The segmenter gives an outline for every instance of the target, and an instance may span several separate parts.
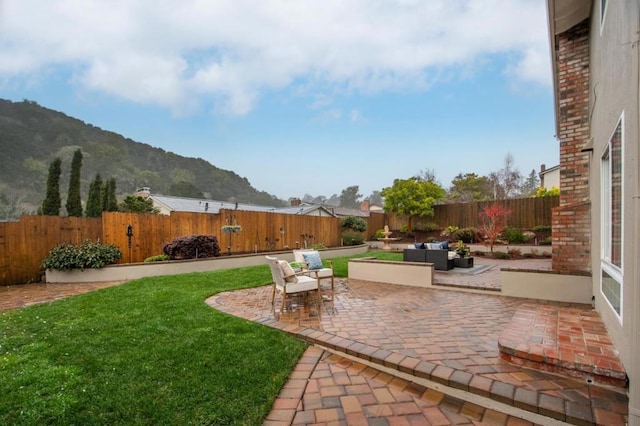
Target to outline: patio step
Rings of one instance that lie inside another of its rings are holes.
[[[501,358],[512,363],[530,368],[581,378],[588,382],[626,388],[628,384],[627,375],[604,325],[595,310],[590,311],[568,307],[547,305],[523,304],[516,312],[498,339],[498,344]]]

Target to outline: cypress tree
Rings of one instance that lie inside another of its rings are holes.
[[[80,172],[82,164],[82,152],[80,148],[74,152],[74,154],[71,165],[70,177],[67,200],[66,203],[67,215],[72,216],[81,217],[83,214],[81,201],[80,178]]]
[[[104,187],[104,192],[103,211],[118,211],[118,207],[116,193],[116,181],[113,177],[106,181],[105,180]]]
[[[61,160],[58,156],[50,165],[47,181],[47,186],[46,195],[41,207],[41,211],[42,215],[47,215],[56,216],[60,214],[61,204],[60,190],[59,186],[61,171]]]
[[[102,213],[103,209],[103,183],[99,173],[98,173],[90,184],[86,208],[86,213],[85,211],[87,217],[100,217]]]

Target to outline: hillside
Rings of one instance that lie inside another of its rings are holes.
[[[62,172],[60,186],[64,206],[66,198],[71,160],[74,151],[81,147],[83,154],[81,177],[82,195],[85,202],[89,184],[98,172],[104,180],[112,177],[116,179],[118,199],[135,191],[138,186],[149,186],[155,194],[194,196],[193,192],[201,193],[208,198],[220,200],[279,206],[285,202],[265,192],[254,189],[247,179],[239,176],[233,172],[217,168],[203,159],[188,158],[126,138],[118,134],[98,128],[82,121],[43,107],[32,101],[13,102],[0,99],[0,220],[15,218],[16,213],[34,213],[44,198],[49,165],[54,158],[60,157],[62,161]]]

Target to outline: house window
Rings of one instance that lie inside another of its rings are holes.
[[[622,179],[623,169],[623,151],[622,119],[621,117],[603,153],[601,170],[602,196],[601,204],[602,208],[601,233],[602,237],[601,256],[601,291],[616,313],[621,317],[621,301],[623,277],[623,262],[622,258],[623,242],[623,203],[622,199],[623,183]]]

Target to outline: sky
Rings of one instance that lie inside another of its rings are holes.
[[[394,183],[431,170],[445,190],[458,173],[488,174],[502,168],[508,153],[525,178],[532,170],[558,165],[559,149],[555,136],[553,97],[545,2],[540,0],[109,0],[0,0],[0,98],[19,101],[26,99],[126,137],[182,156],[200,158],[247,179],[253,187],[281,198],[338,195],[346,188],[357,185],[363,198]]]

